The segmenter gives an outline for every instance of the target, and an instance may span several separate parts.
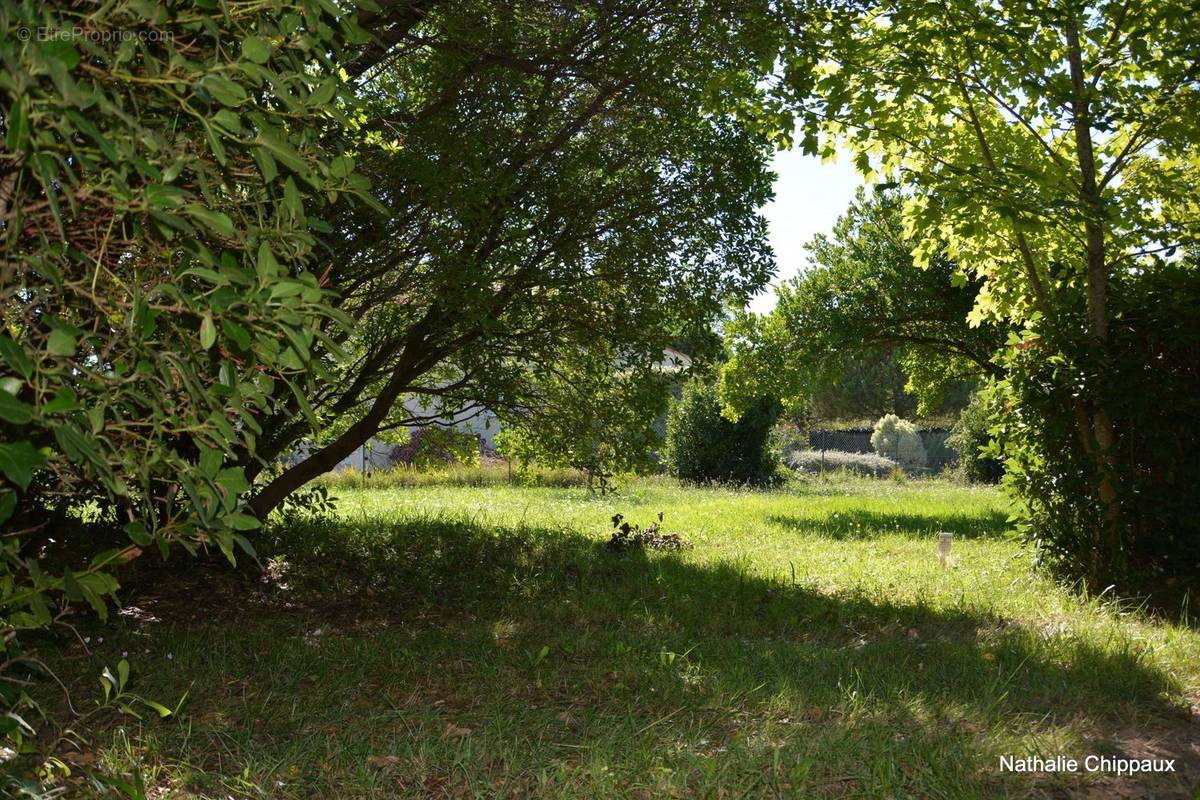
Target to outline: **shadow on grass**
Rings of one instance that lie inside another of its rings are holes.
[[[817,518],[788,515],[771,515],[767,520],[777,526],[809,535],[819,535],[834,539],[868,539],[883,534],[929,537],[939,532],[948,531],[963,539],[1003,537],[1011,527],[1004,512],[990,511],[981,514],[929,515],[879,512],[866,510],[835,511]]]
[[[191,598],[186,579],[168,591],[157,581],[135,597],[164,622],[125,631],[173,654],[172,673],[147,665],[146,693],[167,698],[192,679],[193,718],[186,738],[163,727],[159,756],[228,773],[227,761],[258,779],[262,765],[322,759],[333,771],[305,766],[294,780],[302,796],[431,795],[430,783],[490,795],[595,796],[631,782],[654,794],[717,795],[717,785],[744,793],[810,796],[1032,796],[1033,783],[997,773],[997,729],[1010,738],[1047,721],[1085,717],[1102,733],[1119,730],[1129,719],[1170,718],[1178,712],[1165,698],[1179,688],[1130,646],[1099,647],[1078,638],[1038,631],[974,610],[940,608],[849,593],[827,595],[807,586],[762,579],[733,564],[698,564],[672,553],[612,552],[595,539],[562,529],[488,526],[433,517],[400,523],[297,526],[265,532],[259,552],[276,556],[274,581],[264,590],[256,575],[243,584],[257,599],[224,598],[222,614],[204,610],[186,621],[186,603],[171,609],[172,591]],[[383,776],[362,766],[380,751],[395,755],[405,770]],[[890,521],[915,533],[930,521],[920,517],[862,514],[847,519]],[[453,731],[475,731],[468,747]],[[1163,784],[1155,796],[1170,797],[1175,787]]]

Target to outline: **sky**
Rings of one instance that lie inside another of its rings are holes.
[[[804,247],[816,234],[830,232],[836,220],[847,208],[863,181],[847,155],[840,156],[836,161],[823,163],[819,157],[803,155],[798,149],[777,153],[771,166],[778,176],[775,185],[775,199],[761,209],[769,225],[769,238],[776,257],[777,273],[771,286],[751,300],[750,308],[759,314],[768,311],[775,306],[774,286],[797,273],[808,263]]]

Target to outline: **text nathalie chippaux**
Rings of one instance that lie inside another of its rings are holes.
[[[1163,773],[1175,771],[1175,759],[1136,759],[1098,755],[1088,755],[1080,759],[1060,755],[1048,757],[1036,756],[1019,757],[1010,755],[1001,755],[1000,760],[1000,770],[1004,772],[1029,773],[1039,772],[1070,773],[1088,772],[1121,775],[1130,775],[1142,773]]]

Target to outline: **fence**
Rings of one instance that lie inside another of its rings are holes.
[[[873,430],[865,429],[829,430],[813,430],[808,433],[811,450],[831,450],[859,453],[875,453],[870,441]],[[932,428],[919,431],[926,452],[927,462],[926,469],[933,472],[941,471],[946,465],[954,465],[957,461],[957,453],[946,445],[946,441],[950,435],[950,428]]]

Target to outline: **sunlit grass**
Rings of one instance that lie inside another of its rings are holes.
[[[319,477],[314,483],[334,491],[382,490],[439,486],[444,487],[488,487],[495,486],[560,487],[587,486],[586,474],[571,469],[523,468],[505,461],[491,460],[481,464],[451,464],[418,468],[402,464],[389,467],[364,469],[346,468]]]

